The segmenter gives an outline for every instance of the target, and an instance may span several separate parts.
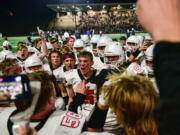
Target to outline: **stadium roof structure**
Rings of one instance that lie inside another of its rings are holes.
[[[135,0],[46,0],[47,6],[48,7],[54,11],[57,12],[72,12],[85,11],[85,12],[89,10],[93,10],[97,11],[102,10],[109,10],[107,11],[114,10],[133,10],[136,6],[135,2],[137,1]]]

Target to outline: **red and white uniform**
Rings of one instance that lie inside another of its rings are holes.
[[[83,114],[86,117],[88,117],[95,104],[97,100],[97,96],[98,88],[100,88],[104,82],[105,77],[102,76],[107,74],[105,70],[92,70],[94,71],[93,75],[89,78],[84,78],[79,69],[75,69],[73,70],[66,72],[64,76],[65,76],[66,84],[68,86],[72,86],[72,87],[75,93],[76,91],[76,89],[81,80],[86,80],[86,86],[88,90],[84,104],[80,107],[78,108],[78,112],[79,114]]]
[[[38,135],[72,135],[73,132],[73,135],[79,135],[81,132],[85,122],[85,117],[84,117],[81,115],[75,114],[75,113],[58,110],[57,110],[53,112],[52,112],[48,118],[46,119],[48,120],[43,120],[30,122],[30,127],[34,128],[37,131]],[[9,134],[8,127],[11,131],[13,125],[11,124],[10,115],[14,112],[16,108],[14,107],[9,107],[7,108],[6,108],[0,112],[0,123],[1,135],[7,135]],[[0,109],[1,111],[1,107]]]

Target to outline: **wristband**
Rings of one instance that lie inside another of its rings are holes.
[[[69,111],[71,111],[77,113],[77,110],[78,106],[82,105],[84,103],[86,96],[82,94],[78,93],[76,93],[76,94],[73,98],[73,100],[70,105],[69,107]]]
[[[99,109],[97,105],[97,102],[91,116],[90,117],[90,118],[87,123],[87,126],[90,128],[95,128],[96,129],[103,128],[106,118],[108,110],[109,109],[103,110]]]
[[[67,96],[63,97],[63,99],[66,106],[68,103],[69,98],[70,97]]]
[[[138,48],[132,55],[135,57],[137,57],[141,51],[140,52]]]

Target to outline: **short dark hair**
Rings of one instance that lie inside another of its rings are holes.
[[[93,60],[93,56],[91,52],[87,51],[81,51],[78,56],[78,58],[81,57],[89,56],[92,62]]]
[[[121,36],[120,39],[121,40],[126,40],[126,37],[125,36]]]

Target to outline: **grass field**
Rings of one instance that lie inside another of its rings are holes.
[[[21,41],[22,41],[26,42],[27,38],[26,36],[21,36],[23,37],[8,37],[8,41],[12,44],[13,48],[13,53],[17,52],[17,43]],[[2,44],[4,40],[2,39],[4,38],[0,38],[0,52],[2,49]],[[33,40],[39,37],[32,37]]]
[[[17,52],[17,43],[21,41],[25,41],[26,43],[27,37],[25,36],[21,36],[23,37],[8,37],[8,41],[13,45],[13,53]],[[112,38],[116,38],[119,42],[120,37],[122,36],[126,36],[126,34],[108,34],[106,35]],[[2,49],[3,38],[0,38],[0,52]],[[37,37],[36,35],[36,37],[32,37],[33,40],[39,37]],[[144,35],[142,32],[141,34],[137,34],[137,35],[141,35],[144,36]]]

